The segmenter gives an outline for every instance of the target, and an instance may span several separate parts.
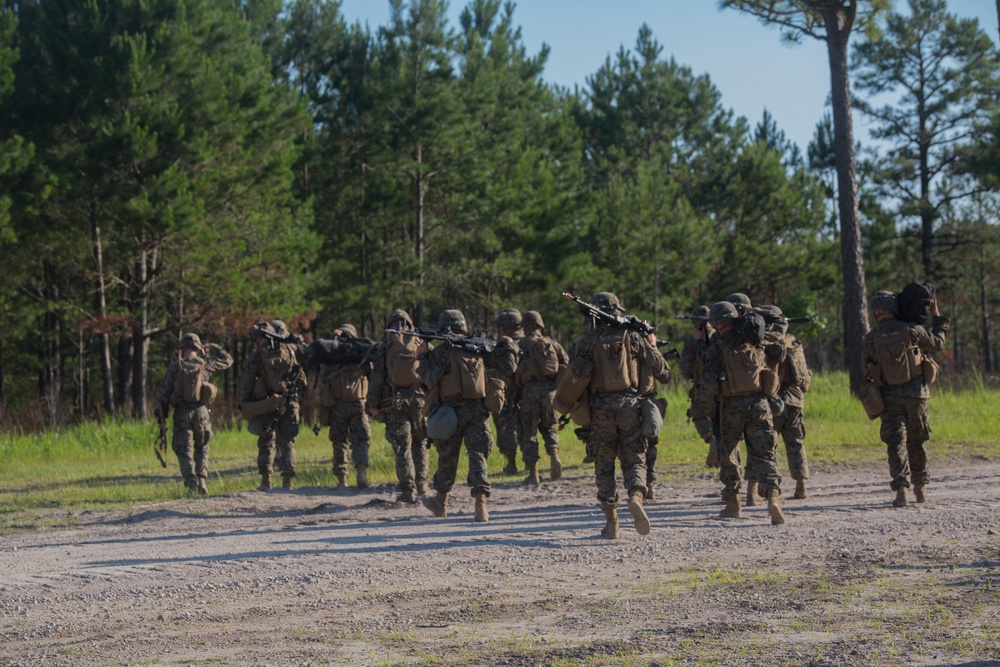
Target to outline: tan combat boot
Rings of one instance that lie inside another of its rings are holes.
[[[719,518],[735,518],[737,519],[742,518],[742,514],[739,496],[737,495],[726,499],[726,507],[720,511]]]
[[[645,500],[649,501],[650,500],[654,500],[655,496],[654,487],[652,482],[647,482],[647,486],[645,494]]]
[[[397,498],[397,502],[408,503],[412,504],[417,502],[417,498],[412,488],[404,488],[401,493]]]
[[[337,482],[337,488],[342,488],[347,486],[346,475],[341,473],[335,474]]]
[[[779,525],[784,524],[785,520],[780,504],[780,493],[778,489],[774,487],[768,494],[768,512],[771,518],[772,525]]]
[[[896,490],[896,495],[891,504],[895,507],[904,507],[908,505],[905,487],[901,487]]]
[[[602,511],[604,512],[606,519],[606,525],[601,531],[601,536],[607,539],[619,539],[619,526],[617,512],[617,507],[602,506]]]
[[[537,462],[530,463],[527,468],[528,476],[524,479],[524,484],[529,485],[540,485],[540,480]]]
[[[924,485],[915,485],[913,488],[915,499],[917,503],[925,503],[926,498],[925,489]]]
[[[261,473],[261,483],[257,490],[263,491],[267,491],[272,488],[271,479],[271,473]]]
[[[751,507],[760,504],[761,498],[758,493],[758,484],[757,480],[749,480],[747,483],[746,502],[746,506]]]
[[[633,518],[636,531],[641,535],[647,535],[650,531],[650,521],[643,507],[643,499],[644,493],[639,491],[634,491],[630,493],[628,509]]]
[[[559,453],[559,448],[552,449],[551,458],[550,480],[555,481],[560,480],[562,469],[562,465]]]
[[[518,470],[516,460],[516,455],[507,455],[507,463],[502,472],[509,475],[514,475],[518,473]]]
[[[356,469],[356,477],[357,487],[360,489],[365,489],[369,488],[369,483],[367,479],[367,466],[358,465]]]
[[[805,478],[800,478],[796,480],[796,488],[793,497],[796,499],[803,499],[807,498],[806,483]]]
[[[291,490],[292,486],[292,481],[293,475],[286,475],[282,474],[282,489],[288,491],[286,490]]]
[[[717,448],[714,441],[709,443],[708,453],[706,457],[706,467],[711,468],[719,468],[720,466],[719,458]]]
[[[476,496],[475,505],[475,516],[474,521],[477,523],[487,523],[489,520],[489,515],[487,509],[487,496],[484,494],[480,494]]]
[[[448,494],[440,492],[437,492],[436,496],[426,496],[422,497],[422,501],[425,507],[433,513],[434,515],[442,518],[447,516],[447,500]]]
[[[425,481],[417,482],[416,493],[417,496],[423,496],[429,494],[429,487]]]
[[[205,477],[199,475],[197,482],[197,493],[202,496],[207,496],[207,481]]]

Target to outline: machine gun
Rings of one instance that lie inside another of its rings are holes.
[[[574,301],[584,315],[602,323],[615,327],[627,329],[645,335],[655,333],[655,329],[647,320],[641,320],[634,316],[620,316],[605,312],[593,305],[568,292],[563,292],[562,296],[567,300]]]
[[[153,410],[157,421],[158,431],[154,445],[154,452],[162,467],[166,469],[167,465],[163,455],[166,453],[168,436],[168,430],[166,422],[166,417],[168,409],[165,403]]]
[[[499,344],[484,333],[473,336],[464,336],[453,333],[446,329],[441,330],[422,328],[417,328],[411,331],[401,331],[395,332],[405,336],[415,336],[425,340],[442,340],[448,345],[471,353],[483,355],[492,353]]]
[[[671,347],[670,349],[662,353],[665,359],[671,359],[680,360],[680,354],[676,347]],[[659,350],[659,348],[667,347],[672,345],[671,341],[661,339],[657,339],[656,346]]]

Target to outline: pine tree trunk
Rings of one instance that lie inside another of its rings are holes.
[[[101,329],[100,339],[101,349],[100,360],[103,385],[103,398],[106,412],[112,419],[116,416],[110,347],[110,336],[107,330],[108,325],[106,311],[106,291],[103,262],[103,253],[101,233],[101,227],[97,221],[95,205],[91,207],[91,220],[93,233],[95,258],[97,267],[98,289],[97,296],[97,314]]]
[[[864,381],[862,363],[862,342],[869,325],[858,207],[849,81],[847,44],[853,17],[844,22],[835,10],[824,14],[831,78],[831,91],[834,127],[834,143],[838,188],[838,203],[841,237],[841,253],[844,297],[843,308],[845,357],[850,379],[851,392],[858,394]]]
[[[981,250],[981,256],[982,260],[979,279],[982,332],[981,333],[983,353],[983,366],[985,374],[991,374],[996,371],[996,367],[993,353],[991,335],[991,323],[987,285],[987,277],[985,257],[985,245]],[[1000,0],[998,0],[998,9],[1000,9]]]

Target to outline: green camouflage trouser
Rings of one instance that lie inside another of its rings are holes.
[[[493,446],[493,441],[489,426],[489,414],[481,400],[454,399],[447,402],[457,413],[457,427],[453,436],[446,440],[433,440],[438,453],[438,467],[433,477],[433,486],[437,492],[450,493],[455,481],[462,441],[465,442],[469,465],[467,484],[472,487],[472,495],[490,495],[487,461]]]
[[[172,448],[177,456],[181,475],[189,488],[195,488],[197,484],[197,477],[207,477],[207,463],[209,452],[209,444],[213,436],[210,420],[210,413],[207,406],[195,404],[177,406],[174,410]]]
[[[911,480],[914,486],[925,486],[929,480],[925,442],[930,439],[928,399],[919,397],[897,396],[887,392],[883,392],[885,408],[881,416],[880,437],[887,447],[892,489],[909,488]]]
[[[796,480],[803,479],[808,479],[809,475],[807,456],[804,447],[804,438],[806,434],[803,417],[802,408],[786,405],[782,414],[774,419],[774,427],[776,432],[781,435],[785,446],[785,451],[791,477]]]
[[[552,405],[555,394],[555,382],[533,381],[524,386],[521,392],[521,398],[518,410],[520,415],[519,434],[524,463],[529,466],[540,460],[539,451],[538,432],[541,432],[547,454],[551,456],[553,452],[559,448],[559,437],[557,427],[557,417]]]
[[[497,445],[500,452],[505,458],[516,457],[519,440],[518,432],[519,424],[519,408],[516,404],[507,407],[498,415],[493,415],[493,421],[497,436]],[[508,400],[514,400],[514,395],[512,387],[507,394]]]
[[[351,460],[355,467],[367,467],[369,462],[368,454],[371,431],[363,401],[337,401],[331,409],[329,437],[333,446],[333,474],[338,475],[346,475],[348,471],[348,445],[350,446]]]
[[[300,430],[300,411],[298,403],[291,403],[289,408],[280,418],[273,432],[269,436],[261,435],[258,439],[258,470],[260,474],[270,474],[273,468],[277,468],[283,477],[294,477],[296,463],[294,441]],[[264,418],[265,423],[271,419],[270,415]]]
[[[775,488],[780,494],[780,482],[776,462],[777,437],[773,427],[769,403],[760,392],[750,395],[725,398],[721,418],[720,448],[722,453],[720,471],[720,479],[724,485],[723,496],[727,500],[739,497],[743,471],[740,465],[739,441],[741,437],[746,439],[748,478],[763,482],[765,495]]]
[[[400,491],[408,490],[414,491],[417,485],[426,484],[428,475],[428,444],[426,434],[426,421],[421,412],[422,399],[411,396],[399,402],[399,408],[379,413],[384,416],[386,428],[386,437],[394,451],[396,470]]]
[[[603,507],[617,507],[619,503],[615,474],[616,459],[620,460],[625,489],[629,493],[636,491],[646,494],[646,443],[641,434],[641,415],[638,398],[633,395],[610,393],[591,396],[591,422],[587,448],[595,454],[595,477],[598,499]]]

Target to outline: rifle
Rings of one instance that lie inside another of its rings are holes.
[[[448,345],[469,352],[482,355],[492,353],[498,345],[497,341],[487,337],[485,333],[481,333],[475,336],[464,336],[452,333],[448,329],[440,330],[421,328],[416,328],[411,331],[401,331],[395,332],[407,336],[415,336],[425,340],[442,340]],[[385,331],[395,331],[389,329]]]
[[[568,292],[563,292],[562,296],[568,300],[574,301],[584,315],[590,317],[599,322],[615,327],[627,329],[645,335],[655,333],[655,328],[647,321],[641,320],[634,316],[623,317],[607,313],[593,305],[584,301]]]
[[[158,428],[158,433],[156,437],[156,442],[154,442],[154,452],[162,467],[166,469],[167,465],[163,455],[166,451],[167,447],[167,431],[166,416],[169,408],[164,404],[154,410]]]
[[[283,381],[285,387],[280,396],[282,400],[282,407],[273,413],[263,427],[263,436],[268,439],[274,432],[282,416],[288,411],[290,403],[298,396],[298,388],[295,383],[293,375],[298,375],[290,373],[285,376]]]

